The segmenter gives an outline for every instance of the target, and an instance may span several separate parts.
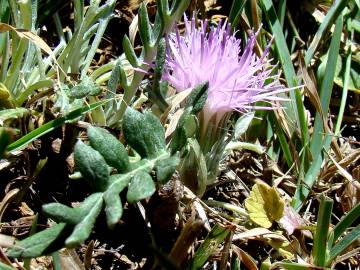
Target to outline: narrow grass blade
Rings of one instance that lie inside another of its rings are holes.
[[[80,29],[81,23],[83,21],[84,17],[84,0],[75,0],[74,3],[74,30],[76,31]]]
[[[304,177],[303,181],[300,181],[297,186],[293,199],[292,204],[293,208],[298,211],[301,207],[309,194],[310,194],[312,187],[316,180],[320,172],[321,167],[323,160],[323,156],[318,154],[312,162]],[[325,149],[329,149],[332,138],[332,136],[331,135],[327,135],[324,140],[323,144],[323,148]]]
[[[326,133],[324,138],[323,135],[324,131],[323,126],[323,120],[321,117],[320,113],[317,113],[315,118],[314,131],[310,144],[310,149],[313,157],[313,161],[309,169],[306,173],[303,182],[298,185],[294,196],[292,205],[298,211],[309,194],[316,179],[320,171],[323,160],[322,150],[328,150],[330,146],[332,135]],[[323,81],[320,90],[321,107],[325,115],[328,112],[335,73],[336,64],[342,30],[342,16],[340,16],[337,21],[333,37],[331,41],[328,60]]]
[[[233,0],[231,8],[229,15],[229,22],[230,22],[233,29],[236,28],[239,22],[241,15],[242,12],[246,2],[246,0]]]
[[[275,38],[276,49],[279,57],[280,62],[283,68],[285,78],[289,87],[297,87],[298,85],[296,73],[294,68],[282,29],[282,26],[276,14],[275,9],[271,0],[261,0],[262,6],[272,30],[273,34]],[[291,102],[292,106],[292,110],[287,110],[287,113],[293,121],[295,120],[300,130],[303,144],[303,147],[305,147],[307,142],[308,134],[307,122],[306,118],[305,109],[302,101],[301,94],[299,89],[295,89],[290,92]]]
[[[318,214],[316,230],[314,238],[314,244],[312,252],[313,260],[315,265],[321,267],[325,266],[326,261],[327,249],[327,243],[330,221],[332,212],[333,204],[333,200],[322,195]]]
[[[354,223],[360,216],[360,203],[358,203],[358,205],[345,215],[343,217],[337,224],[334,229],[334,242]]]
[[[351,46],[349,46],[347,54],[346,61],[344,77],[344,85],[343,87],[341,101],[337,120],[334,135],[339,135],[342,122],[345,109],[348,92],[349,81],[350,79],[351,61],[352,55]],[[353,32],[352,34],[349,36],[353,36]]]
[[[198,269],[202,269],[203,265],[205,264],[207,260],[218,248],[218,247],[224,240],[230,231],[228,229],[216,224],[212,229],[209,234],[201,245],[196,252],[194,256],[189,265],[188,269],[193,270]]]
[[[284,21],[286,13],[286,8],[287,0],[280,0],[279,2],[278,13],[279,15],[278,16],[282,27],[284,27]]]
[[[305,65],[309,65],[312,58],[321,41],[324,37],[336,19],[338,18],[342,11],[346,6],[349,2],[349,0],[338,0],[340,1],[335,1],[335,2],[326,15],[324,20],[321,24],[314,38],[305,54]]]
[[[75,110],[71,112],[67,115],[53,120],[49,122],[27,134],[8,146],[7,151],[11,152],[19,149],[34,141],[36,139],[48,133],[64,124],[77,118],[88,112],[89,112],[105,104],[109,100],[103,100]]]
[[[289,168],[294,164],[294,162],[289,145],[288,140],[285,135],[284,131],[281,129],[280,125],[273,112],[270,112],[269,115],[270,120],[273,125],[273,128],[278,137],[281,147],[282,148],[284,157]]]
[[[334,80],[335,74],[336,65],[339,52],[342,31],[343,21],[341,15],[337,20],[335,30],[333,35],[328,53],[328,57],[326,65],[325,74],[321,85],[320,92],[320,96],[321,106],[324,113],[326,115],[328,111],[331,97]],[[323,123],[321,117],[321,115],[317,112],[314,124],[314,131],[312,139],[310,145],[310,149],[314,158],[320,154],[323,147],[323,132],[324,134]]]
[[[333,260],[339,255],[351,244],[356,240],[358,240],[360,236],[360,225],[358,225],[358,226],[351,230],[352,231],[343,238],[330,250],[329,257],[327,263],[327,265],[330,265]]]
[[[49,79],[44,79],[46,80],[41,80],[29,86],[21,92],[15,101],[15,102],[17,106],[21,106],[32,93],[36,90],[43,88],[49,88],[53,86],[53,81]]]

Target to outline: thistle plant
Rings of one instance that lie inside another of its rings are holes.
[[[251,109],[271,109],[272,107],[265,104],[275,105],[277,101],[281,101],[285,99],[276,95],[290,90],[279,83],[279,73],[275,73],[275,67],[268,58],[269,45],[260,57],[255,53],[254,49],[259,32],[251,34],[243,50],[241,50],[241,40],[235,37],[235,33],[231,33],[231,25],[226,22],[222,22],[208,31],[208,21],[201,21],[198,29],[196,25],[195,16],[189,21],[185,16],[185,34],[181,36],[179,30],[168,37],[168,48],[166,60],[166,69],[163,79],[168,81],[178,92],[193,88],[202,83],[207,82],[208,88],[208,97],[203,109],[198,114],[200,131],[198,137],[198,141],[200,149],[205,158],[207,169],[207,177],[205,185],[213,182],[217,174],[219,164],[226,142],[226,123],[233,111],[244,112]],[[198,169],[193,169],[197,162],[190,161],[182,169],[185,178],[197,179],[199,175]],[[193,183],[189,186],[196,186],[195,191],[200,195],[204,190],[204,183]],[[196,172],[197,177],[190,176],[189,172]],[[261,101],[262,105],[257,104]]]

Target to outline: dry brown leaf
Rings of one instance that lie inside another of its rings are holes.
[[[30,31],[29,30],[16,28],[8,24],[4,23],[0,23],[0,33],[11,31],[14,31],[20,38],[24,38],[32,42],[50,56],[59,69],[65,74],[66,74],[61,68],[57,61],[55,56],[53,52],[46,42],[38,36]]]
[[[76,250],[64,249],[59,252],[59,256],[62,270],[85,270],[85,268],[82,262],[79,257],[75,251]]]
[[[6,193],[5,197],[3,199],[0,204],[0,222],[2,219],[2,217],[9,203],[12,202],[19,192],[20,190],[16,188],[17,189],[13,189]]]
[[[353,183],[349,182],[348,181],[345,185],[345,187],[340,197],[341,205],[343,212],[347,212],[349,211],[360,202],[360,190],[353,185]]]

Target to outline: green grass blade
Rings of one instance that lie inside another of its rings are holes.
[[[43,88],[49,88],[53,86],[53,81],[49,79],[44,79],[46,80],[40,80],[33,84],[29,86],[24,90],[22,91],[15,101],[15,103],[17,106],[21,106],[29,97],[34,91]]]
[[[295,210],[299,210],[309,194],[314,183],[315,182],[320,171],[323,160],[323,156],[318,154],[312,162],[311,165],[305,175],[303,181],[298,183],[295,193],[293,198],[292,205]],[[332,136],[331,135],[327,135],[324,140],[323,144],[323,148],[325,149],[329,149],[332,138]]]
[[[355,207],[349,212],[345,215],[342,218],[337,224],[334,229],[334,242],[354,223],[360,216],[360,203],[358,203],[356,207]]]
[[[328,57],[325,70],[325,75],[322,82],[320,90],[320,96],[321,106],[324,113],[326,115],[329,109],[329,107],[332,91],[335,75],[337,59],[338,57],[341,38],[343,22],[341,15],[337,20],[335,30],[333,35],[328,53]],[[313,157],[319,156],[323,147],[323,133],[325,132],[323,126],[323,121],[320,114],[318,112],[315,118],[313,138],[311,139],[310,148]]]
[[[326,261],[327,249],[326,251],[329,228],[331,217],[333,205],[333,200],[322,195],[319,210],[317,220],[317,225],[315,234],[314,239],[314,244],[312,252],[313,259],[315,266],[325,266]]]
[[[358,226],[351,230],[352,231],[343,238],[331,249],[329,253],[329,257],[327,263],[327,265],[330,265],[333,260],[339,255],[350,245],[355,241],[359,239],[360,235],[360,225],[358,225]]]
[[[34,141],[36,139],[48,133],[66,123],[76,119],[84,114],[93,110],[105,104],[109,100],[103,100],[75,110],[71,112],[67,115],[53,120],[49,122],[27,134],[8,146],[7,151],[11,152],[19,149]]]
[[[227,229],[221,226],[216,224],[212,229],[209,234],[201,245],[195,253],[195,254],[189,265],[188,269],[193,270],[198,269],[202,269],[203,265],[205,264],[207,260],[218,248],[218,247],[224,240],[230,231]]]
[[[275,38],[276,49],[282,66],[287,83],[289,87],[294,87],[298,86],[297,78],[295,70],[291,60],[290,53],[282,30],[282,26],[276,14],[275,9],[271,0],[261,0],[262,6],[272,30],[273,34]],[[299,89],[295,89],[290,92],[292,109],[286,108],[289,109],[285,112],[291,116],[289,117],[296,121],[299,128],[300,128],[303,145],[304,148],[307,142],[308,134],[307,122],[306,118],[305,109],[302,100],[301,94]]]
[[[84,17],[84,0],[75,0],[74,3],[74,30],[76,31],[80,29],[82,21],[83,21]]]
[[[321,41],[327,33],[330,28],[337,18],[338,18],[342,11],[346,6],[348,4],[349,0],[338,0],[340,1],[335,1],[335,2],[328,12],[320,26],[317,32],[308,49],[305,54],[305,66],[309,65],[312,58]]]
[[[273,112],[269,112],[269,117],[273,126],[275,133],[278,137],[281,147],[282,148],[284,157],[289,168],[294,164],[294,162],[289,145],[288,140],[286,137],[284,132],[280,126]]]
[[[310,144],[310,148],[314,159],[309,169],[305,174],[303,183],[298,185],[294,196],[292,205],[297,210],[299,210],[305,200],[310,193],[312,187],[320,171],[323,160],[323,156],[321,152],[323,149],[328,150],[330,146],[332,135],[327,133],[323,139],[323,121],[319,113],[317,113],[315,118],[314,131]],[[340,16],[337,21],[335,29],[334,35],[331,41],[328,60],[322,85],[320,91],[320,97],[322,109],[324,113],[328,112],[335,73],[336,64],[342,30],[342,16]]]
[[[94,38],[92,42],[91,47],[83,63],[82,62],[83,66],[81,72],[81,77],[82,79],[86,75],[88,71],[92,61],[101,42],[106,29],[108,24],[110,20],[110,15],[108,18],[102,19],[101,18],[100,23]]]
[[[0,34],[0,52],[2,56],[1,64],[0,69],[0,80],[2,83],[5,79],[7,75],[8,67],[10,60],[10,44],[9,33],[4,33]]]
[[[229,22],[230,22],[233,29],[236,28],[240,20],[241,15],[246,2],[246,0],[233,0],[229,15]]]
[[[278,16],[282,27],[284,27],[284,23],[286,12],[286,10],[287,0],[280,0],[279,2],[278,13],[279,15]]]
[[[335,132],[334,133],[336,136],[339,135],[343,118],[344,113],[345,109],[348,92],[348,88],[350,77],[351,63],[352,53],[351,48],[351,44],[348,49],[346,60],[344,78],[344,84],[342,92],[341,101],[339,110],[338,117],[335,128]],[[353,36],[353,32],[352,34],[349,36]]]

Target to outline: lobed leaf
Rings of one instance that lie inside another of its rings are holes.
[[[59,203],[51,203],[43,205],[43,211],[46,215],[54,220],[59,223],[64,222],[71,225],[76,225],[82,222],[83,220],[89,213],[99,199],[99,193],[94,193],[85,199],[80,205],[80,206],[75,208],[69,207]]]
[[[8,257],[25,258],[29,258],[41,256],[43,254],[45,254],[48,249],[56,240],[62,233],[66,227],[66,223],[60,223],[33,235],[19,242],[13,247],[9,249],[6,253]]]
[[[75,146],[74,151],[74,159],[77,167],[81,173],[83,177],[87,180],[90,186],[95,190],[102,191],[106,190],[109,178],[109,174],[108,167],[102,155],[97,151],[92,148],[92,147],[85,144],[81,141],[78,141]]]
[[[98,127],[90,126],[87,129],[88,137],[90,141],[90,145],[102,155],[107,163],[109,165],[117,169],[118,172],[120,173],[124,172],[128,170],[130,165],[129,160],[126,149],[120,141],[112,135],[106,130]]]
[[[104,194],[103,196],[106,207],[105,206],[105,211],[107,219],[107,223],[110,228],[113,228],[119,221],[122,215],[123,211],[122,204],[120,199],[119,194],[129,183],[131,179],[131,175],[128,174],[124,175],[117,174],[110,176],[110,182],[112,183]]]
[[[130,203],[134,203],[151,196],[155,191],[155,185],[150,175],[147,173],[143,171],[139,171],[132,179],[128,187],[127,197],[127,201]]]
[[[143,158],[155,158],[160,154],[165,151],[166,144],[165,143],[165,134],[164,129],[161,124],[157,117],[150,113],[145,113],[143,114],[129,107],[126,111],[124,117],[123,122],[123,126],[124,136],[129,145]]]
[[[80,244],[88,238],[91,232],[96,220],[102,209],[103,202],[102,193],[95,193],[88,197],[84,202],[84,204],[90,204],[91,201],[91,207],[87,213],[83,217],[82,221],[76,225],[71,235],[66,239],[65,243],[67,247],[74,247]]]

